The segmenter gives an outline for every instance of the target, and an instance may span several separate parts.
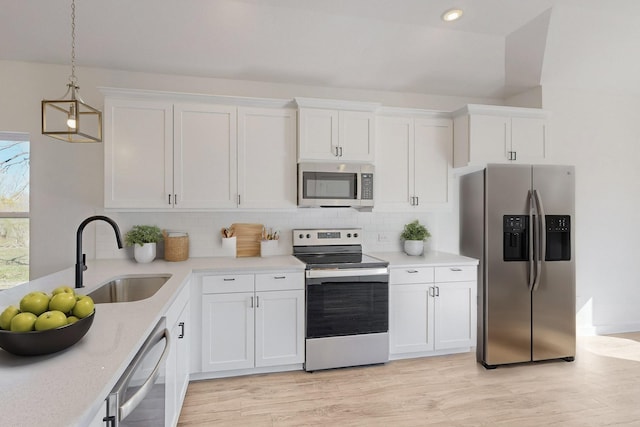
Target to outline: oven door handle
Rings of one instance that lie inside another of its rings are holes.
[[[310,269],[306,271],[306,278],[331,278],[365,276],[373,276],[386,275],[389,273],[387,268],[363,268],[341,269],[338,268],[334,269]]]

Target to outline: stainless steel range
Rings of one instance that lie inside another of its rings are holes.
[[[305,282],[306,286],[306,347],[305,370],[310,371],[342,367],[382,363],[388,361],[389,348],[388,325],[388,286],[389,278],[388,263],[362,253],[362,230],[358,228],[343,229],[303,229],[293,230],[293,254],[306,264]]]

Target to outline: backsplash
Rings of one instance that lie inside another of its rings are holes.
[[[451,212],[435,213],[392,213],[362,212],[346,208],[323,208],[321,209],[297,209],[292,211],[222,212],[104,212],[118,223],[123,235],[136,224],[156,225],[163,229],[174,231],[186,231],[189,235],[190,257],[208,257],[223,256],[220,229],[235,223],[260,223],[279,232],[280,238],[277,253],[283,255],[292,253],[292,230],[299,228],[317,228],[358,227],[363,229],[363,250],[367,252],[392,251],[402,251],[402,245],[399,237],[404,225],[418,218],[428,228],[432,235],[426,244],[426,250],[438,250],[457,253],[458,249],[457,215]],[[98,225],[96,229],[96,258],[102,259],[123,258],[132,258],[132,247],[119,251],[114,243],[113,231],[108,226]],[[158,258],[163,258],[163,245],[159,244]]]

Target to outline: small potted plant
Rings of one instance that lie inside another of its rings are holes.
[[[426,227],[421,224],[416,220],[405,225],[400,237],[404,240],[404,249],[407,254],[413,256],[417,256],[422,254],[424,249],[424,241],[431,236]]]
[[[125,242],[127,246],[134,246],[134,257],[138,263],[148,263],[154,260],[156,256],[157,245],[163,238],[160,228],[156,226],[141,225],[137,225],[125,234]]]

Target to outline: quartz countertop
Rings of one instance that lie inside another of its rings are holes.
[[[431,251],[426,251],[423,255],[417,256],[410,256],[402,252],[378,252],[368,253],[372,256],[389,262],[389,267],[428,266],[463,266],[468,265],[473,266],[477,266],[479,262],[477,259],[471,258],[464,256],[445,252]]]
[[[156,294],[145,300],[123,303],[97,304],[94,322],[87,334],[75,345],[60,352],[49,355],[25,357],[12,355],[0,348],[0,411],[2,418],[0,424],[10,426],[85,426],[104,404],[105,399],[148,335],[170,306],[182,288],[187,285],[192,273],[205,272],[217,273],[251,271],[256,272],[303,270],[306,265],[292,256],[237,258],[193,258],[183,262],[167,262],[159,259],[147,264],[139,264],[131,260],[102,260],[90,261],[84,275],[85,287],[77,293],[87,294],[116,276],[139,274],[171,274],[171,278]],[[61,285],[74,286],[74,267],[32,281],[0,293],[0,311],[10,304],[17,305],[23,295],[33,290],[50,291]]]

